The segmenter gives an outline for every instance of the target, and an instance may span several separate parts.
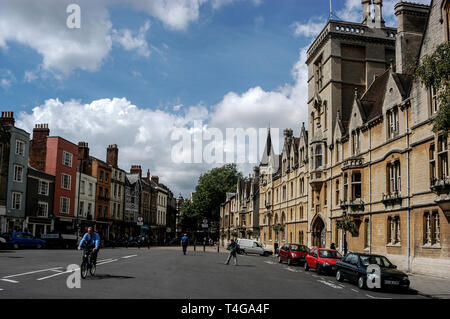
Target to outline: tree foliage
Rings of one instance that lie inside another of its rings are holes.
[[[338,228],[349,232],[353,235],[356,235],[358,230],[357,227],[357,225],[347,216],[340,220],[338,220],[336,224]]]
[[[450,123],[450,44],[446,42],[438,46],[432,55],[426,55],[420,60],[415,73],[416,78],[423,82],[428,88],[434,87],[437,92],[437,98],[439,105],[439,110],[434,122],[433,132],[437,132],[442,131],[447,136],[449,131]]]
[[[208,219],[209,224],[214,228],[218,229],[218,224],[220,217],[220,204],[225,202],[227,192],[235,192],[238,180],[242,178],[242,173],[237,170],[236,164],[227,164],[221,167],[213,169],[205,173],[200,176],[194,193],[192,202],[187,201],[183,207],[183,213],[185,217],[183,223],[191,229],[197,229],[204,218]]]

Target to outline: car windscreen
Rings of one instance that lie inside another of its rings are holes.
[[[370,265],[371,264],[375,264],[381,267],[386,268],[393,268],[393,265],[386,257],[382,256],[376,256],[360,255],[360,257],[362,265],[366,267]]]
[[[342,256],[338,251],[332,250],[319,250],[319,257],[323,258],[327,258],[338,259],[342,258]]]
[[[290,245],[290,249],[294,251],[308,251],[303,247],[305,246],[296,245],[292,244],[294,245]]]

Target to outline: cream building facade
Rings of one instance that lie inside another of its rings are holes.
[[[344,234],[337,224],[344,218],[349,218],[356,226],[356,234],[345,234],[348,250],[384,254],[402,269],[418,273],[432,273],[436,275],[450,277],[449,223],[450,217],[450,188],[448,162],[448,141],[443,135],[432,131],[432,121],[438,109],[434,90],[425,87],[413,77],[413,62],[427,54],[431,54],[438,45],[449,40],[449,0],[432,1],[430,6],[400,1],[395,7],[398,29],[385,27],[382,14],[383,4],[381,0],[373,1],[375,15],[370,16],[365,12],[371,1],[361,0],[364,14],[362,24],[330,20],[309,48],[307,61],[308,69],[308,132],[302,124],[299,137],[294,137],[291,129],[285,129],[283,150],[279,155],[274,153],[269,131],[265,150],[260,164],[259,213],[260,236],[254,238],[271,247],[281,246],[286,242],[297,242],[312,247],[329,247],[333,242],[341,253],[344,249]],[[228,200],[221,210],[225,216]]]

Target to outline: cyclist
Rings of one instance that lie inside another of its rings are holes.
[[[100,244],[100,237],[98,233],[94,232],[92,227],[88,227],[88,232],[86,232],[79,244],[78,249],[80,251],[84,244],[86,250],[90,250],[92,247],[92,261],[95,266],[96,262]]]

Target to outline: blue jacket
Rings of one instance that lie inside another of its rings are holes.
[[[100,244],[100,236],[96,233],[94,231],[91,241],[91,237],[88,232],[85,234],[79,244],[81,247],[85,244],[83,243],[87,243],[87,246],[90,247],[95,246],[95,248],[99,248]]]

